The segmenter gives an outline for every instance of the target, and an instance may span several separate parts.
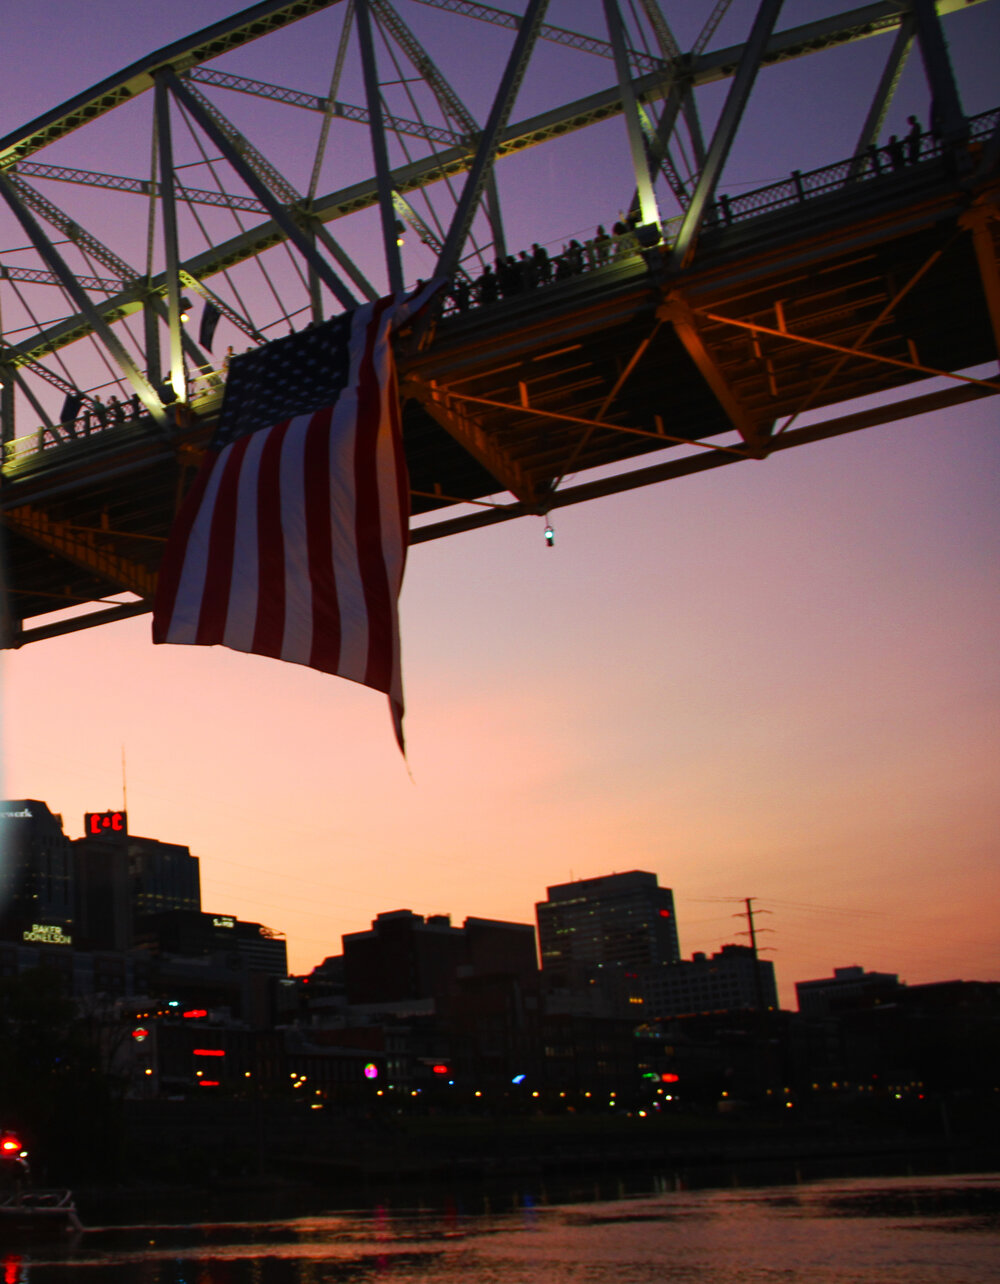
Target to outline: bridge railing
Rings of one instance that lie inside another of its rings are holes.
[[[117,401],[96,405],[92,402],[78,418],[47,426],[40,426],[29,433],[3,443],[3,464],[29,468],[51,451],[100,439],[106,440],[109,433],[120,433],[139,423],[149,423],[149,415],[134,394],[128,401]],[[205,409],[208,403],[220,401],[225,379],[225,365],[216,369],[204,368],[198,372],[190,387],[190,400],[193,407]]]
[[[809,171],[793,171],[790,176],[738,196],[721,195],[706,209],[706,229],[718,230],[846,189],[854,184],[882,178],[942,157],[947,150],[930,132],[919,135],[919,145],[905,137],[890,146],[870,147],[866,153]],[[532,266],[532,259],[514,259],[514,270],[523,274],[505,286],[498,271],[485,283],[482,275],[474,281],[458,279],[444,307],[444,316],[453,316],[518,295],[529,294],[583,274],[603,270],[659,245],[669,250],[683,216],[679,216],[649,230],[651,235],[644,240],[642,229],[564,245],[561,253],[545,254],[541,272]],[[1000,108],[968,119],[970,148],[993,133],[1000,121]]]
[[[723,195],[711,206],[708,221],[712,226],[727,226],[843,189],[851,184],[879,179],[945,155],[947,149],[930,133],[920,134],[918,154],[911,156],[906,137],[899,139],[895,146],[872,147],[861,155],[810,171],[793,171],[789,177],[735,197]],[[1000,119],[1000,108],[969,118],[969,145],[974,146],[993,133]]]

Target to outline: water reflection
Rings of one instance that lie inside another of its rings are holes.
[[[432,1208],[376,1208],[287,1219],[91,1228],[69,1240],[0,1247],[1,1284],[60,1284],[91,1279],[97,1284],[579,1284],[855,1284],[860,1280],[891,1284],[985,1284],[998,1278],[996,1264],[1000,1259],[1000,1176],[958,1178],[832,1181],[792,1187],[687,1191],[662,1187],[624,1199],[552,1205],[541,1192],[496,1209],[483,1200],[474,1211],[453,1197]]]

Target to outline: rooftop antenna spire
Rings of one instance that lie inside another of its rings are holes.
[[[123,803],[122,810],[127,813],[127,783],[125,746],[122,743],[121,752],[122,778],[122,791]]]

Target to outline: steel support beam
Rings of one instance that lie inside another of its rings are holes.
[[[997,354],[1000,360],[1000,266],[997,259],[997,246],[993,230],[1000,225],[1000,212],[996,205],[980,201],[959,218],[960,225],[970,231],[972,238],[992,327]]]
[[[672,324],[689,355],[734,427],[752,452],[759,455],[763,454],[762,427],[737,395],[706,345],[697,325],[697,313],[678,292],[672,292],[657,310],[657,319]]]
[[[31,213],[22,203],[13,185],[5,175],[0,174],[0,193],[24,230],[42,259],[61,282],[76,306],[122,370],[155,421],[162,426],[167,423],[167,417],[162,401],[79,284],[74,275]]]
[[[706,161],[678,232],[672,257],[673,266],[678,270],[686,265],[693,255],[701,225],[707,206],[712,199],[780,10],[783,0],[761,0],[749,39],[743,47],[740,60],[708,151]]]
[[[15,367],[7,365],[0,365],[0,443],[4,444],[15,439],[16,434],[15,423],[15,398],[14,394],[16,374]]]
[[[356,25],[359,39],[375,171],[384,249],[390,292],[396,294],[403,289],[403,272],[395,228],[396,220],[392,197],[392,182],[382,114],[381,93],[376,66],[368,0],[355,0]]]
[[[522,20],[486,125],[483,131],[436,268],[436,275],[448,277],[453,274],[470,227],[475,209],[495,159],[502,132],[507,122],[549,0],[530,0]]]
[[[8,641],[0,642],[0,646],[16,649],[31,642],[41,641],[83,630],[103,624],[112,623],[149,613],[152,609],[152,600],[142,599],[136,602],[122,603],[103,610],[90,612],[74,617],[27,629],[20,628],[10,633]]]
[[[968,127],[938,14],[935,0],[911,0],[912,12],[916,27],[916,33],[931,95],[931,131],[946,145],[964,140],[968,135]]]
[[[901,21],[855,149],[855,164],[852,168],[852,179],[858,175],[866,162],[868,148],[875,144],[882,130],[887,112],[890,105],[913,43],[915,25],[911,15],[904,15]]]
[[[715,313],[709,309],[694,308],[693,313],[717,324],[731,326],[749,331],[755,334],[764,334],[781,340],[829,351],[845,357],[888,365],[928,377],[943,378],[978,385],[1000,394],[1000,383],[977,379],[954,372],[933,368],[914,361],[905,361],[869,351],[858,346],[847,347],[754,322],[750,322]]]
[[[170,380],[176,399],[183,404],[187,403],[187,392],[181,333],[181,318],[178,244],[171,128],[167,85],[162,74],[157,74],[155,86],[155,114],[160,175],[160,196],[164,241],[170,363]]]
[[[625,117],[636,187],[641,222],[645,225],[660,223],[659,212],[650,176],[650,163],[639,115],[638,101],[633,90],[625,43],[623,26],[617,0],[604,0],[604,12],[614,56],[622,104]]]

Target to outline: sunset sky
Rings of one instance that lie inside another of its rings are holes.
[[[24,647],[1,656],[3,795],[44,800],[79,837],[85,811],[121,806],[124,750],[130,830],[187,846],[201,858],[203,906],[285,931],[293,971],[307,971],[384,909],[531,921],[548,884],[617,871],[648,869],[675,892],[682,954],[743,940],[742,897],[753,897],[785,1006],[794,1006],[794,982],[855,963],[914,983],[959,978],[1000,980],[998,840],[998,411],[989,400],[557,512],[551,550],[539,519],[524,519],[413,548],[401,604],[408,763],[398,755],[384,696],[307,669],[217,649],[151,646],[148,616]],[[227,1],[11,0],[7,9],[0,133],[5,133],[121,66],[237,8]],[[765,75],[722,189],[737,191],[848,156],[886,52],[858,47],[824,73],[807,58],[770,89]],[[588,234],[628,199],[624,125],[616,120],[533,162],[503,195],[512,247]],[[991,0],[948,24],[967,111],[996,107],[1000,4]],[[301,43],[260,41],[227,67],[283,85],[323,82]],[[473,83],[460,39],[498,40],[493,29],[400,0],[400,9],[416,28],[423,8],[444,70]],[[928,92],[914,56],[886,127],[903,133],[908,112],[928,118]],[[144,175],[149,144],[124,140],[120,155],[77,154],[79,165]],[[552,0],[548,22],[602,34],[600,4]],[[614,79],[606,63],[587,87],[559,62],[554,92],[567,98]],[[752,6],[739,3],[712,47],[742,39]],[[708,3],[679,6],[678,36],[691,41]],[[781,28],[837,7],[788,2]],[[544,87],[527,79],[514,117],[539,109]],[[282,138],[255,141],[281,166]],[[73,137],[48,159],[72,165]],[[97,215],[93,230],[116,244]]]

